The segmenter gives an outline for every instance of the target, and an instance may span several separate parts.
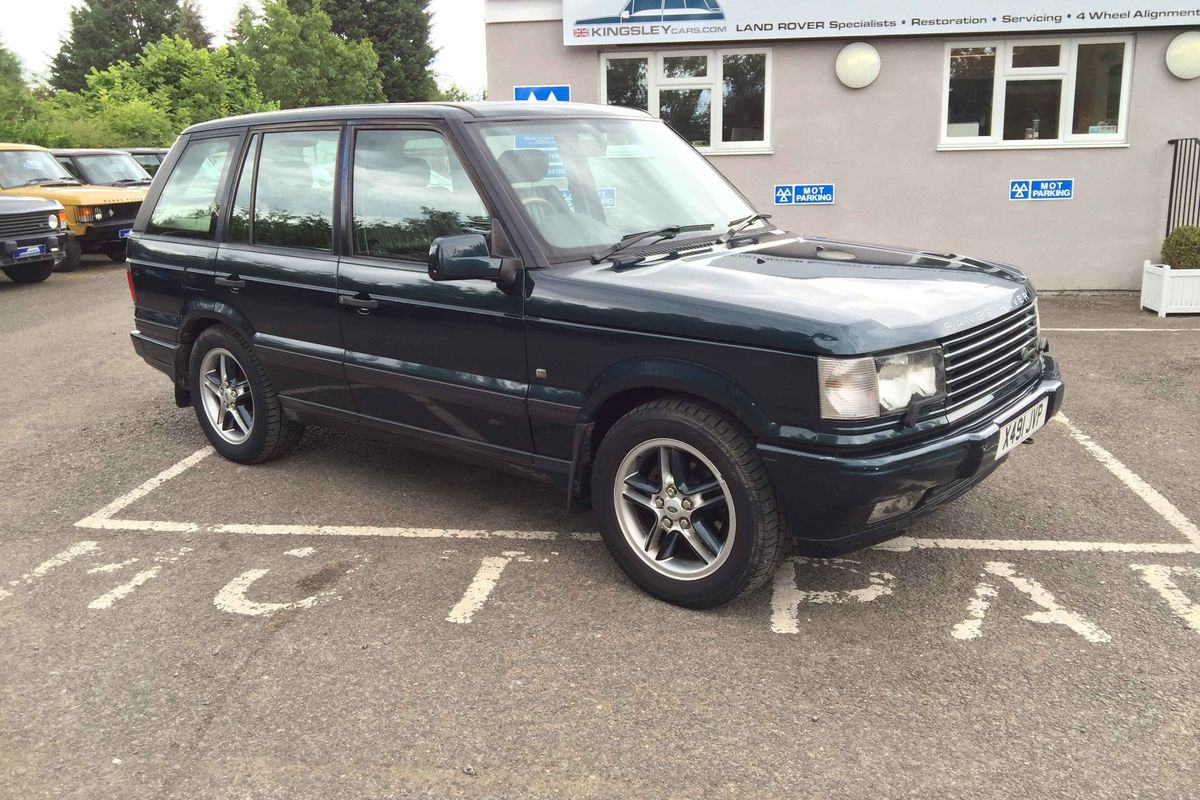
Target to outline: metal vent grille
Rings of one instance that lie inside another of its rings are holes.
[[[1037,324],[1035,306],[1031,303],[1023,308],[959,335],[943,340],[947,387],[946,414],[961,415],[985,406],[1025,384],[1040,355],[1037,339]]]
[[[48,209],[43,211],[12,215],[0,216],[0,238],[10,238],[24,235],[56,233],[57,228],[51,229],[47,224],[47,220],[53,212]]]

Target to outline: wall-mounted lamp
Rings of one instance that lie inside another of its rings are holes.
[[[881,67],[880,55],[873,45],[863,42],[857,42],[843,47],[836,60],[836,73],[840,81],[849,88],[857,89],[869,86],[878,77]]]
[[[1170,72],[1175,76],[1182,79],[1192,79],[1200,77],[1200,31],[1190,31],[1182,33],[1175,37],[1169,45],[1166,52],[1166,64]]]

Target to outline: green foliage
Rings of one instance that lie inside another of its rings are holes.
[[[0,141],[23,141],[36,112],[36,101],[28,86],[24,82],[20,63],[16,56],[0,45]]]
[[[182,0],[175,21],[174,34],[186,40],[198,49],[211,47],[212,34],[205,28],[203,19],[193,0]]]
[[[388,102],[428,101],[439,98],[438,88],[429,68],[437,51],[430,43],[431,14],[428,10],[429,0],[287,0],[287,6],[296,13],[305,13],[320,7],[330,16],[333,32],[348,42],[366,40],[372,43],[379,59],[378,67],[382,76],[382,90]]]
[[[1176,269],[1200,269],[1200,226],[1181,226],[1174,229],[1165,240],[1161,253],[1163,262]]]
[[[87,76],[92,69],[102,69],[121,60],[131,60],[147,45],[174,32],[179,0],[87,0],[71,10],[69,34],[51,63],[52,85],[59,90],[80,91],[86,88]]]
[[[264,97],[284,108],[384,101],[382,79],[375,50],[369,41],[346,41],[333,33],[329,16],[316,4],[298,14],[290,11],[285,0],[265,0],[261,16],[256,16],[245,5],[240,9],[233,33],[235,51],[254,62],[257,84]]]

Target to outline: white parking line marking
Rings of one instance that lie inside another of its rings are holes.
[[[77,543],[51,557],[34,568],[32,572],[25,574],[19,579],[9,581],[9,586],[29,585],[43,578],[55,569],[68,563],[81,556],[99,551],[98,542],[85,540]],[[13,593],[7,590],[0,590],[0,601],[10,597]]]
[[[304,558],[310,556],[315,552],[316,548],[310,546],[308,547],[303,547],[290,550],[285,552],[284,554],[298,558]]]
[[[113,501],[92,515],[75,524],[80,527],[104,528],[101,522],[108,519],[144,497],[166,482],[195,465],[214,452],[211,447],[206,447],[183,459],[142,484],[137,488]]]
[[[76,523],[76,527],[109,530],[167,533],[207,533],[229,535],[367,537],[419,539],[498,539],[543,541],[566,540],[593,542],[600,541],[599,534],[592,532],[573,532],[427,528],[371,526],[259,524],[215,524],[162,520],[116,519],[117,513],[198,463],[214,451],[206,448],[187,457],[101,509]],[[1092,542],[1045,540],[1022,540],[901,537],[875,546],[876,549],[894,552],[929,549],[1098,553],[1172,554],[1200,555],[1200,531],[1189,544],[1164,543]],[[1126,469],[1127,473],[1161,500],[1165,507],[1174,510],[1185,531],[1190,523],[1164,498]],[[1113,457],[1081,433],[1092,453],[1097,450]],[[1055,416],[1073,432],[1079,432],[1061,415]]]
[[[1185,516],[1178,508],[1110,453],[1073,425],[1066,416],[1059,414],[1055,418],[1066,427],[1071,436],[1132,491],[1185,537],[1193,546],[1200,546],[1200,529]]]
[[[245,594],[249,587],[269,572],[267,568],[250,569],[236,577],[220,590],[214,599],[214,604],[217,608],[226,612],[250,616],[266,616],[282,610],[312,608],[322,599],[319,594],[306,597],[297,601],[281,603],[256,602],[248,599]]]
[[[1006,562],[987,562],[984,567],[985,573],[1005,579],[1016,589],[1027,596],[1044,610],[1025,615],[1024,619],[1035,623],[1063,625],[1091,643],[1110,643],[1112,637],[1081,614],[1067,609],[1059,604],[1053,595],[1038,582],[1017,573],[1013,564]],[[993,584],[985,580],[977,585],[974,596],[968,605],[967,618],[952,629],[951,637],[964,641],[979,638],[983,633],[982,626],[994,598],[998,597],[998,590]]]
[[[522,551],[505,551],[501,556],[485,557],[482,561],[481,566],[460,600],[452,609],[446,620],[453,623],[470,624],[475,613],[482,609],[506,566],[516,557],[525,555]]]
[[[139,561],[139,558],[131,558],[124,561],[106,564],[94,567],[87,571],[88,574],[111,573],[119,570],[126,566],[130,565]]]
[[[798,557],[788,560],[776,572],[773,583],[771,628],[774,633],[795,634],[799,632],[799,608],[802,603],[825,604],[837,604],[853,602],[867,603],[892,594],[896,579],[894,575],[880,571],[863,572],[850,566],[861,562],[843,558],[820,559]],[[797,567],[802,565],[811,566],[820,569],[833,569],[866,576],[868,583],[865,587],[848,590],[801,590],[796,586]]]
[[[1133,564],[1130,568],[1140,573],[1144,582],[1160,594],[1174,613],[1182,619],[1191,630],[1200,632],[1200,603],[1193,601],[1181,591],[1171,576],[1187,576],[1200,579],[1200,569],[1192,567],[1161,565],[1156,564],[1146,565]]]
[[[90,602],[87,608],[95,610],[106,610],[118,601],[128,596],[141,586],[158,575],[162,567],[156,565],[140,572],[135,575],[127,582],[116,587]]]

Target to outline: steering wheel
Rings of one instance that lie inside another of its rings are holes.
[[[557,210],[552,203],[543,197],[531,196],[521,197],[522,204],[533,214],[533,208],[539,204],[545,206],[545,211],[539,213],[534,216],[543,216],[555,213]]]

